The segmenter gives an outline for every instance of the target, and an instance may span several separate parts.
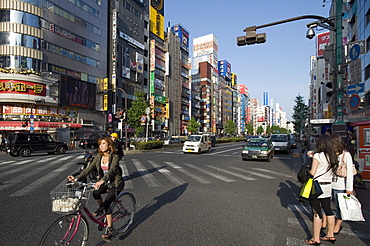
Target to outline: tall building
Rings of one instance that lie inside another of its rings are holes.
[[[84,137],[104,130],[105,117],[101,114],[95,114],[96,106],[96,88],[99,81],[107,76],[107,62],[108,58],[107,49],[108,3],[104,1],[89,0],[83,1],[60,1],[56,3],[46,0],[18,1],[1,1],[1,20],[0,67],[0,130],[3,134],[12,131],[51,132],[56,139],[67,141]]]

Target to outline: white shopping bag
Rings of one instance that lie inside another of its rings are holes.
[[[338,193],[338,201],[341,214],[342,220],[349,221],[365,221],[365,220],[362,213],[361,204],[358,200],[354,195],[347,196],[347,194],[345,193]]]

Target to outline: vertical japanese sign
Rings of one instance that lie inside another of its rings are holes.
[[[117,24],[117,11],[118,10],[114,9],[112,11],[112,29],[111,27],[112,33],[111,32],[112,38],[112,87],[113,91],[115,91],[116,85],[116,59],[117,53],[116,55],[117,49],[116,39],[117,37],[117,32],[116,28]]]

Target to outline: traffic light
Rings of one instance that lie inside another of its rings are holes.
[[[244,30],[246,33],[246,35],[237,37],[237,45],[240,46],[256,44],[261,43],[265,43],[266,41],[266,33],[256,34],[256,26],[251,26],[253,27],[248,27],[245,29]]]
[[[126,112],[122,110],[120,110],[119,113],[119,118],[121,119],[125,119],[126,117]]]

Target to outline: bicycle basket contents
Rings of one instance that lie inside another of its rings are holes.
[[[75,212],[79,210],[87,203],[88,199],[89,192],[83,192],[83,190],[76,188],[72,188],[64,186],[65,187],[61,186],[62,187],[58,187],[52,191],[51,190],[52,208],[52,212],[59,213],[70,213]]]

